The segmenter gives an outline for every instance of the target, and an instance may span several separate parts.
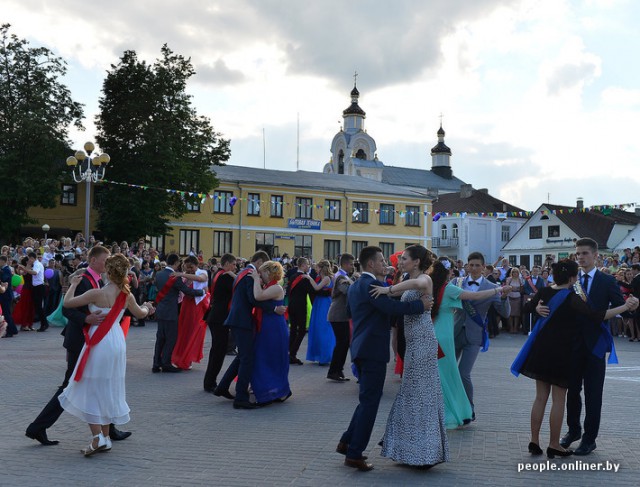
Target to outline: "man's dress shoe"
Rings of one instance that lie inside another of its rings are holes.
[[[46,430],[32,431],[27,428],[25,435],[30,438],[36,440],[43,445],[48,446],[56,445],[60,442],[56,440],[49,440],[47,436]]]
[[[129,437],[133,433],[129,432],[124,432],[119,430],[112,424],[111,423],[109,430],[109,436],[111,440],[116,441],[120,441],[125,439]]]
[[[259,408],[259,405],[253,402],[247,401],[234,401],[233,405],[234,409],[254,409]]]
[[[583,440],[574,452],[575,455],[582,456],[588,455],[596,449],[596,443],[594,442],[591,443],[587,443]]]
[[[563,448],[567,448],[574,442],[581,439],[581,434],[579,433],[574,434],[570,432],[568,432],[560,439],[560,444]]]
[[[235,396],[230,393],[228,389],[223,390],[217,387],[211,392],[216,396],[219,397],[223,397],[231,400],[235,399]]]
[[[157,366],[153,366],[152,369],[152,373],[158,373],[162,371],[161,367]]]
[[[344,465],[349,467],[356,468],[360,471],[368,471],[373,470],[374,466],[371,464],[366,462],[364,458],[357,459],[353,459],[346,457],[344,461]]]
[[[327,379],[329,379],[338,382],[345,382],[351,380],[337,373],[327,374]]]
[[[178,368],[171,365],[167,366],[162,366],[162,372],[167,373],[177,373],[182,372],[182,370]]]

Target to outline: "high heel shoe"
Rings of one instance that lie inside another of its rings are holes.
[[[87,448],[81,450],[84,456],[90,456],[97,452],[105,449],[107,445],[106,439],[101,432],[98,434],[93,436],[91,442]],[[95,447],[94,444],[97,438],[97,444]]]
[[[538,444],[534,443],[535,442],[530,442],[528,445],[528,451],[533,455],[542,455],[543,451]]]
[[[555,448],[548,447],[546,451],[548,459],[552,459],[556,456],[561,457],[565,457],[573,455],[573,450],[564,450],[566,451],[559,450],[553,449]]]

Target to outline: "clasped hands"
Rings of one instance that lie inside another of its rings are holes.
[[[628,311],[633,311],[637,309],[640,302],[637,297],[631,296],[626,300],[625,305]],[[541,299],[536,307],[536,313],[543,317],[547,317],[550,312],[549,307],[545,305]]]
[[[371,287],[370,293],[373,297],[377,299],[381,295],[389,295],[391,286],[388,287],[384,286],[380,286],[372,284]],[[425,311],[431,310],[433,303],[433,297],[429,295],[423,294],[420,299],[422,301]]]

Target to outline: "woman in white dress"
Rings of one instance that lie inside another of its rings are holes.
[[[82,278],[79,274],[71,279],[71,285],[65,296],[63,306],[69,308],[88,306],[91,311],[101,310],[106,317],[102,324],[85,327],[85,343],[71,380],[59,397],[60,404],[69,413],[88,423],[92,434],[92,441],[82,452],[86,457],[96,452],[110,450],[112,445],[109,436],[109,427],[111,423],[118,425],[129,421],[129,409],[125,396],[126,348],[123,332],[119,324],[125,309],[129,309],[136,318],[141,319],[154,312],[152,304],[148,302],[139,307],[129,289],[127,276],[130,266],[128,259],[123,254],[117,254],[108,258],[105,265],[108,282],[103,288],[90,290],[74,298],[76,288]]]

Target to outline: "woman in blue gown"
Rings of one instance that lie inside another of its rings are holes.
[[[309,277],[316,293],[313,302],[309,324],[307,353],[306,360],[319,363],[319,365],[328,365],[331,361],[336,342],[334,333],[331,325],[327,318],[329,308],[331,304],[331,293],[333,285],[333,275],[331,263],[327,260],[321,260],[317,263],[318,277],[319,279],[317,283]]]
[[[288,381],[289,363],[289,337],[287,324],[284,316],[273,313],[262,313],[261,308],[256,308],[258,324],[254,347],[254,363],[251,381],[252,390],[256,398],[256,402],[262,405],[269,404],[273,402],[282,402],[292,395]],[[284,300],[284,289],[278,284],[284,273],[280,263],[273,261],[267,261],[260,268],[258,272],[251,273],[254,280],[254,296],[257,301],[267,301],[270,309],[283,304]]]

